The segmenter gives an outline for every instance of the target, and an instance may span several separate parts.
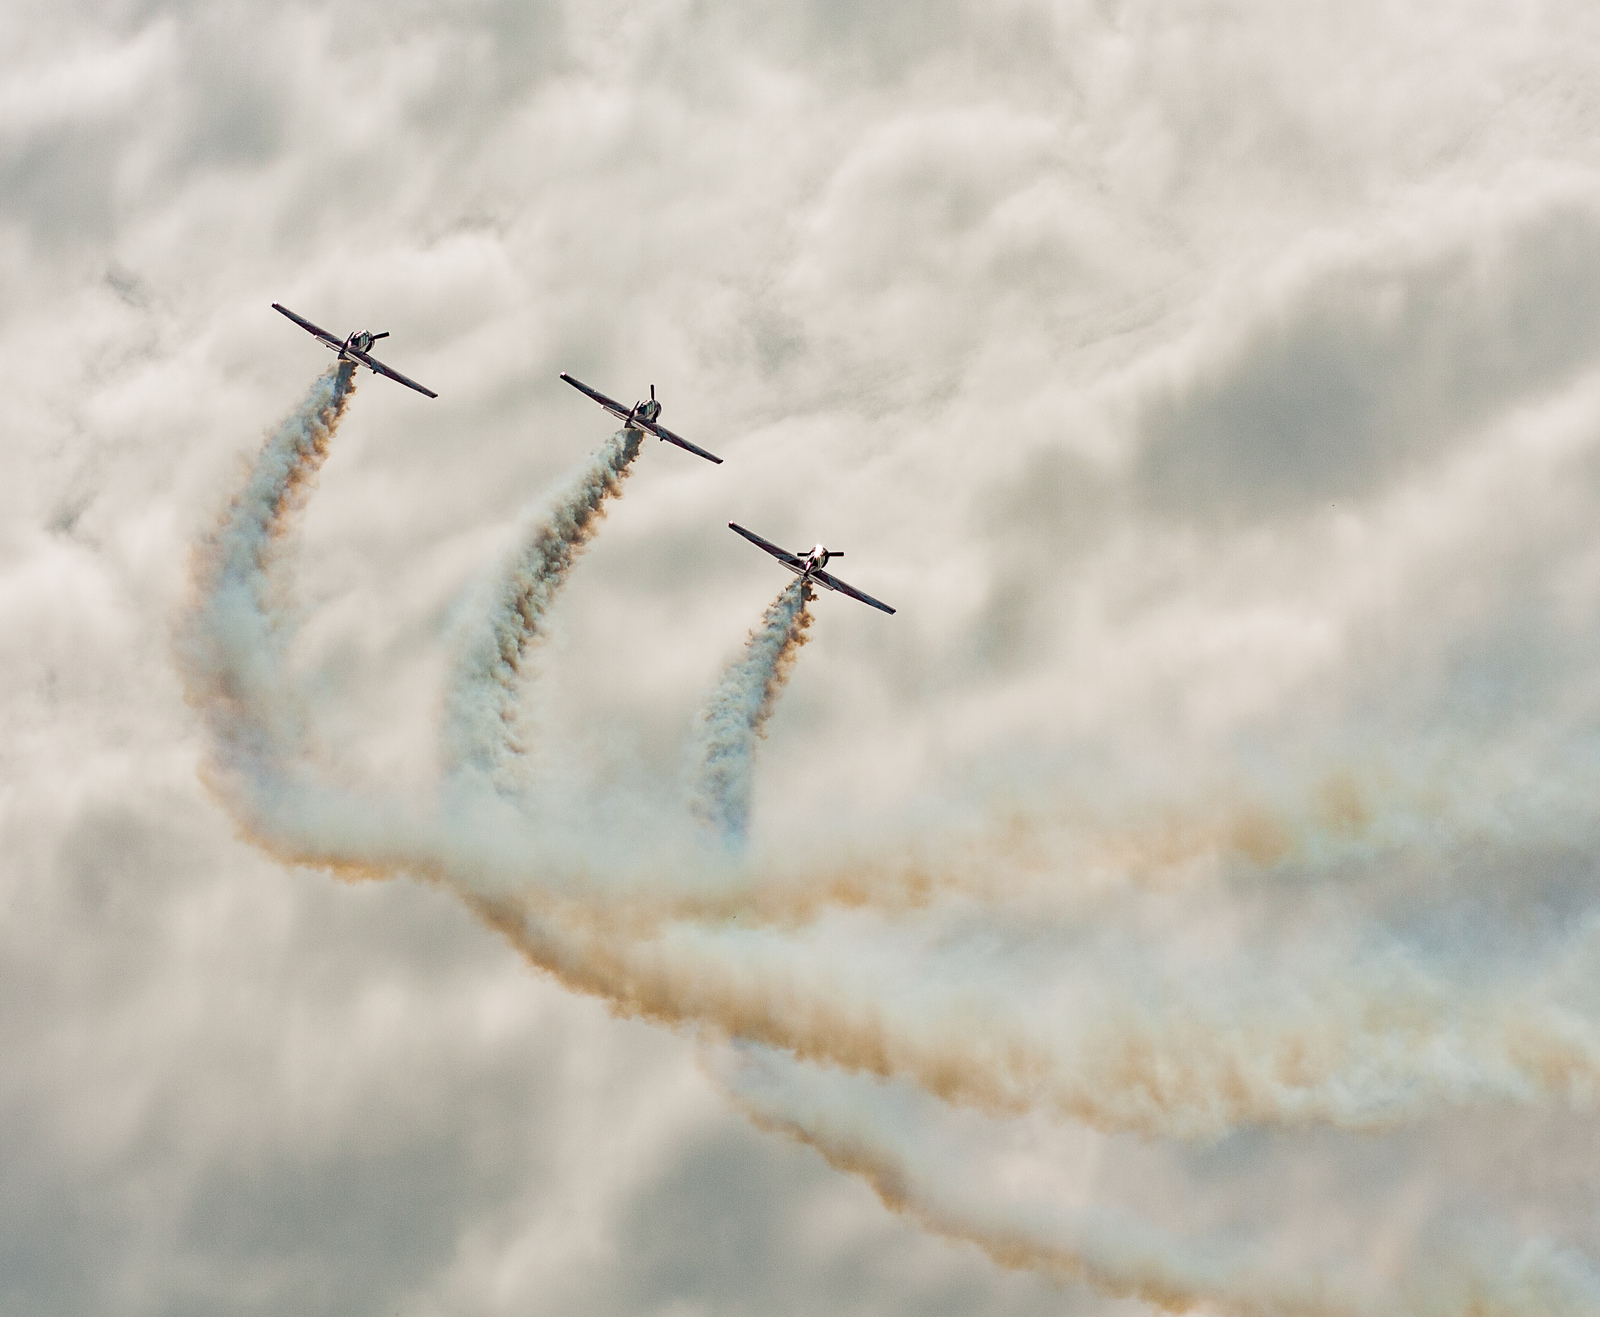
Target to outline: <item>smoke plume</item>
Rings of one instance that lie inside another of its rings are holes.
[[[178,659],[191,702],[201,709],[212,732],[213,776],[219,785],[287,770],[305,750],[303,715],[285,680],[287,649],[293,631],[284,619],[282,585],[275,573],[285,537],[306,502],[354,388],[355,364],[340,362],[320,376],[302,402],[269,436],[250,468],[246,482],[213,529],[196,544],[192,564],[194,600],[178,631]],[[249,797],[234,790],[228,797],[236,807]]]
[[[505,790],[514,786],[506,768],[519,749],[515,734],[516,710],[525,654],[541,633],[546,615],[581,551],[597,532],[607,498],[619,497],[643,438],[640,430],[624,428],[596,452],[553,508],[541,515],[502,574],[482,624],[459,655],[446,709],[445,750],[448,767],[454,772],[475,771]]]
[[[751,633],[742,656],[728,667],[702,715],[699,748],[700,765],[692,806],[695,815],[732,847],[742,846],[747,836],[752,791],[755,743],[763,735],[779,693],[787,680],[812,619],[808,607],[811,587],[799,578],[784,589],[765,611],[759,628]]]
[[[1578,973],[1572,963],[1521,987],[1498,981],[1491,992],[1414,967],[1369,962],[1345,948],[1340,965],[1319,973],[1274,974],[1253,961],[1263,986],[1243,999],[1211,976],[1166,982],[1126,954],[1090,957],[1076,972],[1022,979],[1004,957],[982,953],[994,925],[959,904],[951,917],[889,930],[873,920],[853,927],[839,919],[789,938],[685,920],[662,927],[601,903],[555,899],[535,888],[494,896],[468,881],[456,891],[534,965],[574,991],[598,997],[620,1015],[781,1050],[801,1061],[915,1086],[943,1102],[1001,1118],[1037,1111],[1106,1133],[1210,1142],[1251,1126],[1379,1132],[1447,1110],[1498,1103],[1589,1105],[1600,1088],[1600,1044],[1591,1018],[1561,985]],[[1577,959],[1596,969],[1592,947]]]
[[[1583,1261],[1548,1246],[1524,1246],[1508,1256],[1486,1248],[1427,1259],[1383,1293],[1336,1268],[1302,1265],[1292,1274],[1272,1268],[1227,1242],[1186,1242],[1124,1213],[1086,1207],[1073,1212],[982,1189],[970,1159],[942,1154],[908,1104],[884,1086],[804,1069],[760,1047],[741,1045],[709,1059],[712,1072],[732,1101],[760,1128],[789,1137],[817,1152],[835,1169],[863,1180],[888,1210],[906,1216],[931,1233],[977,1246],[1002,1268],[1032,1271],[1059,1282],[1081,1282],[1112,1298],[1139,1300],[1166,1312],[1217,1311],[1243,1317],[1578,1317],[1600,1311],[1600,1276]]]
[[[199,602],[185,630],[185,675],[212,731],[230,805],[253,836],[281,858],[368,876],[408,871],[452,887],[542,969],[628,1015],[755,1041],[846,1070],[912,1081],[943,1100],[998,1115],[1043,1109],[1102,1130],[1210,1140],[1249,1123],[1384,1128],[1444,1104],[1553,1097],[1572,1102],[1600,1089],[1600,1050],[1582,1003],[1556,984],[1530,982],[1498,1001],[1422,966],[1363,960],[1353,945],[1330,971],[1279,976],[1276,988],[1235,1000],[1213,975],[1174,976],[1158,962],[1142,967],[1124,948],[1074,957],[1082,985],[1052,962],[1040,978],[1017,977],[1016,956],[985,934],[980,885],[936,870],[848,888],[837,877],[816,887],[839,894],[841,906],[799,903],[794,927],[730,928],[746,910],[760,921],[782,900],[762,883],[701,895],[693,873],[668,851],[635,855],[626,873],[607,871],[598,840],[546,837],[470,792],[421,810],[321,780],[307,767],[304,716],[287,676],[281,547],[348,397],[348,372],[331,372],[265,445],[241,493],[196,555]],[[456,711],[491,709],[490,732],[514,717],[516,664],[639,446],[626,431],[606,446],[555,513],[542,520],[503,586],[486,631],[500,659],[464,669]],[[806,601],[797,581],[777,599],[713,702],[706,792],[727,835],[740,836],[748,808],[750,750],[805,629]],[[1095,895],[1075,918],[1137,918]],[[887,900],[883,914],[899,916],[888,937],[871,894],[883,890],[922,901]],[[1014,876],[1016,857],[993,853],[986,863]],[[1000,878],[988,904],[997,918],[1009,879]],[[1061,1012],[1051,1000],[1093,1002],[1093,1009]],[[907,980],[923,985],[912,997],[895,988]]]
[[[1386,927],[1356,903],[1313,909],[1299,933],[1285,919],[1296,893],[1253,879],[1292,862],[1302,885],[1334,873],[1349,891],[1351,849],[1244,844],[1222,822],[1175,849],[1235,857],[1178,893],[1073,868],[1086,854],[1117,855],[1100,840],[1074,851],[1036,829],[1041,854],[1027,863],[1003,848],[946,864],[819,873],[806,900],[754,873],[734,889],[706,886],[691,852],[676,852],[643,826],[603,842],[594,815],[541,831],[505,799],[523,657],[640,447],[637,431],[616,434],[533,531],[498,586],[476,641],[461,657],[447,708],[448,788],[423,808],[330,781],[315,771],[306,716],[290,676],[283,548],[351,393],[350,366],[327,372],[263,447],[240,493],[195,552],[196,599],[180,635],[181,670],[213,740],[209,771],[242,827],[277,857],[357,876],[419,875],[452,891],[544,972],[626,1014],[744,1047],[760,1044],[802,1065],[909,1083],[936,1101],[1002,1118],[1037,1111],[1106,1132],[1205,1142],[1246,1127],[1382,1129],[1471,1103],[1589,1103],[1600,1090],[1600,1043],[1586,986],[1600,969],[1600,937],[1577,926],[1532,961],[1450,967],[1404,939],[1411,897],[1397,878],[1370,903],[1396,912]],[[740,1097],[758,1122],[806,1141],[933,1231],[975,1242],[997,1260],[1178,1310],[1205,1304],[1245,1314],[1591,1312],[1589,1280],[1460,1271],[1471,1304],[1419,1299],[1404,1308],[1346,1296],[1329,1282],[1289,1284],[1112,1221],[1019,1222],[952,1193],[961,1172],[922,1161],[886,1124],[851,1107],[797,1108],[758,1086]],[[805,585],[795,581],[776,599],[717,689],[703,719],[695,813],[740,855],[748,824],[753,750],[809,624]],[[1433,864],[1467,872],[1446,837],[1407,840]],[[1159,834],[1123,847],[1134,856],[1164,853]],[[1286,968],[1271,957],[1285,941],[1297,950]],[[1328,824],[1341,837],[1351,810]]]

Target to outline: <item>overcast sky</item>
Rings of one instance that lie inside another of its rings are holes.
[[[261,855],[200,779],[207,741],[172,660],[191,558],[270,428],[301,401],[329,354],[268,308],[276,300],[336,332],[389,330],[382,356],[440,398],[363,376],[306,514],[295,570],[296,656],[327,762],[368,784],[428,789],[452,647],[521,531],[615,426],[556,376],[563,369],[628,402],[656,385],[666,424],[727,459],[719,468],[652,440],[563,597],[522,698],[535,769],[574,794],[671,801],[701,704],[786,574],[724,528],[732,518],[783,544],[843,547],[840,576],[899,608],[893,618],[828,595],[759,751],[751,863],[801,875],[856,860],[960,871],[964,892],[928,923],[829,922],[784,946],[797,968],[845,964],[889,1019],[946,1009],[911,966],[932,946],[1007,1003],[1106,1092],[1127,1093],[1108,1040],[1247,1022],[1228,1059],[1246,1077],[1283,1029],[1338,1064],[1359,1130],[1317,1116],[1123,1127],[1046,1110],[999,1122],[891,1087],[889,1126],[942,1159],[943,1186],[1041,1211],[1094,1210],[1278,1276],[1337,1275],[1399,1304],[1445,1312],[1470,1286],[1461,1259],[1554,1258],[1581,1290],[1600,1267],[1595,1191],[1600,738],[1600,9],[1574,1],[930,0],[920,4],[351,0],[338,4],[61,3],[0,9],[0,1020],[0,1312],[23,1314],[1042,1314],[1140,1306],[985,1254],[881,1203],[866,1181],[746,1119],[715,1032],[659,1030],[541,976],[445,891],[407,878],[355,885]]]

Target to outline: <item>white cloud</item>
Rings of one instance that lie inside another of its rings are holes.
[[[656,383],[671,426],[729,459],[720,469],[653,443],[563,599],[526,703],[529,724],[574,746],[573,772],[670,797],[694,712],[784,574],[721,528],[731,516],[780,541],[843,545],[842,576],[901,608],[893,620],[828,597],[760,753],[755,839],[769,856],[872,853],[920,837],[923,856],[979,870],[940,828],[998,832],[1014,810],[1101,832],[1062,862],[1050,827],[999,852],[1054,921],[1034,945],[1009,923],[948,947],[1026,978],[1057,953],[1082,962],[1056,983],[1065,1017],[1088,1029],[1096,1003],[1140,1001],[1156,1020],[1199,984],[1248,1010],[1394,951],[1463,995],[1536,981],[1581,1017],[1590,900],[1597,405],[1596,17],[1583,5],[954,4],[867,7],[809,5],[75,5],[0,19],[0,620],[7,1055],[0,1076],[7,1158],[0,1306],[25,1311],[1021,1312],[1090,1305],[884,1219],[859,1186],[744,1128],[692,1066],[687,1042],[622,1022],[527,975],[440,892],[404,884],[354,889],[257,858],[194,779],[203,741],[170,663],[190,544],[226,499],[246,457],[326,358],[266,305],[278,299],[330,328],[389,328],[388,360],[441,393],[434,402],[364,379],[307,515],[296,589],[307,622],[298,651],[324,739],[358,773],[427,782],[459,600],[508,547],[516,525],[610,429],[558,369],[630,398]],[[1313,1133],[1242,1133],[1210,1151],[1096,1135],[1092,1189],[1186,1239],[1233,1231],[1291,1269],[1315,1254],[1398,1286],[1463,1230],[1510,1254],[1531,1238],[1595,1252],[1583,1189],[1590,1118],[1534,1107],[1507,1118],[1451,1109],[1377,1141]],[[1041,1167],[1076,1154],[970,1127],[982,1153]],[[873,947],[871,928],[849,926],[828,954]]]

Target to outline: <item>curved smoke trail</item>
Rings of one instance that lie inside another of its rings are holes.
[[[1098,1026],[1062,1047],[1053,1018],[1031,1018],[1037,999],[1022,993],[1023,1009],[995,1014],[1008,985],[1005,942],[995,942],[1000,958],[950,940],[948,924],[909,925],[909,952],[870,927],[841,953],[826,944],[846,931],[836,915],[813,905],[800,939],[736,928],[694,914],[692,900],[662,922],[660,904],[621,893],[559,891],[556,872],[533,884],[525,833],[483,837],[508,824],[491,809],[467,817],[468,793],[458,793],[423,817],[328,790],[305,774],[306,726],[286,673],[288,639],[274,567],[345,406],[352,376],[344,365],[322,377],[304,403],[267,441],[241,493],[195,554],[198,600],[182,632],[179,662],[215,741],[212,770],[234,815],[279,857],[384,875],[409,870],[448,886],[543,969],[623,1013],[784,1050],[798,1060],[911,1081],[936,1098],[998,1114],[1044,1109],[1102,1129],[1205,1140],[1250,1123],[1378,1128],[1468,1101],[1585,1100],[1600,1091],[1600,1047],[1580,990],[1567,1000],[1562,975],[1581,988],[1597,958],[1579,935],[1571,962],[1520,991],[1505,976],[1472,995],[1459,982],[1413,973],[1348,981],[1339,1000],[1309,991],[1254,1019],[1229,998],[1139,1012],[1102,1011]],[[974,1240],[999,1260],[1185,1308],[1206,1301],[1242,1314],[1346,1312],[1220,1269],[1193,1273],[1185,1250],[1157,1241],[1134,1268],[1078,1243],[1066,1246],[962,1212],[922,1185],[891,1141],[869,1129],[840,1143],[811,1119],[783,1120],[768,1122],[807,1139],[938,1231]],[[639,449],[627,431],[611,440],[554,515],[541,522],[501,589],[482,644],[463,661],[451,702],[454,766],[493,772],[516,749],[509,736],[520,664],[554,596]],[[764,627],[725,704],[734,754],[709,776],[727,788],[721,821],[746,819],[749,777],[725,771],[753,741],[802,628],[803,598],[787,626]],[[665,859],[641,863],[668,891],[682,875]],[[972,887],[954,894],[958,917],[972,914]],[[916,959],[954,944],[951,966]],[[1506,1310],[1497,1297],[1479,1311]]]
[[[811,587],[799,578],[784,589],[764,613],[760,627],[751,633],[743,655],[728,667],[702,715],[699,751],[700,767],[692,803],[693,813],[733,848],[746,841],[753,783],[754,750],[795,662],[812,619],[808,607]]]
[[[889,1211],[906,1217],[931,1234],[975,1245],[1002,1268],[1036,1272],[1055,1282],[1081,1282],[1112,1298],[1138,1300],[1169,1313],[1211,1307],[1243,1317],[1370,1317],[1361,1303],[1322,1284],[1307,1286],[1264,1286],[1260,1278],[1233,1274],[1217,1260],[1196,1258],[1186,1247],[1149,1229],[1135,1230],[1127,1221],[1057,1219],[1048,1231],[1042,1222],[1013,1220],[960,1190],[961,1179],[929,1168],[927,1154],[919,1157],[891,1120],[875,1119],[868,1102],[796,1088],[770,1055],[744,1046],[716,1068],[724,1093],[758,1129],[789,1138],[816,1151],[833,1169],[863,1181]]]
[[[505,819],[459,798],[429,814],[351,796],[304,777],[304,723],[284,675],[287,634],[269,571],[328,444],[350,388],[348,372],[331,372],[265,445],[244,489],[196,555],[200,602],[186,630],[185,673],[216,739],[216,761],[234,769],[228,804],[264,846],[283,859],[369,874],[416,873],[450,886],[544,970],[625,1012],[677,1027],[709,1027],[727,1037],[754,1039],[803,1058],[873,1075],[910,1079],[944,1100],[999,1114],[1046,1108],[1099,1129],[1209,1139],[1247,1122],[1380,1128],[1438,1101],[1519,1100],[1544,1092],[1572,1100],[1600,1087],[1600,1054],[1586,1016],[1530,991],[1525,1007],[1502,1018],[1486,1009],[1469,1029],[1444,1003],[1460,1000],[1455,985],[1413,976],[1346,985],[1336,1012],[1326,994],[1261,1020],[1228,1010],[1186,1010],[1168,1021],[1122,1010],[1067,1050],[1017,1014],[973,1009],[973,965],[957,978],[922,967],[928,1010],[881,983],[807,971],[808,950],[776,936],[730,944],[718,932],[740,901],[760,912],[767,896],[718,892],[699,911],[693,898],[673,895],[672,864],[654,866],[660,893],[559,893],[560,867],[545,862],[545,884],[527,882],[535,837],[513,833]],[[484,665],[497,728],[516,693],[507,678],[638,447],[625,431],[604,449],[557,513],[542,522],[504,589],[489,632],[508,647],[503,666]],[[804,602],[792,584],[771,611],[722,709],[748,747],[803,628]],[[568,868],[592,862],[592,854],[567,857]]]
[[[504,572],[484,624],[459,656],[446,706],[445,751],[449,768],[455,772],[477,771],[503,789],[513,786],[504,769],[519,748],[514,733],[520,679],[526,651],[539,635],[546,614],[581,551],[597,531],[607,498],[619,497],[644,435],[637,429],[623,429],[598,450],[554,508],[540,518]]]
[[[834,927],[837,947],[683,923],[661,929],[580,901],[557,901],[535,889],[490,896],[458,874],[449,881],[460,898],[536,967],[573,991],[603,999],[616,1014],[731,1041],[743,1040],[850,1073],[909,1082],[942,1102],[1002,1118],[1040,1111],[1105,1133],[1211,1142],[1246,1127],[1331,1128],[1360,1133],[1386,1131],[1443,1109],[1553,1101],[1584,1110],[1600,1092],[1600,1033],[1563,982],[1600,967],[1592,945],[1543,980],[1487,992],[1411,967],[1380,966],[1283,984],[1271,1001],[1234,1002],[1213,985],[1196,984],[1195,998],[1154,1009],[1131,989],[1100,989],[1089,1012],[1027,1014],[1038,1001],[1018,984],[1023,1010],[985,981],[1001,973],[941,929],[928,932],[929,942],[951,941],[954,964],[912,951],[901,957],[882,936],[854,946]]]
[[[949,1164],[927,1140],[912,1133],[905,1112],[887,1102],[885,1093],[803,1072],[761,1048],[739,1047],[714,1060],[712,1068],[726,1095],[758,1127],[810,1147],[835,1169],[864,1181],[888,1210],[907,1217],[932,1234],[975,1245],[1001,1268],[1033,1272],[1058,1283],[1081,1282],[1112,1298],[1139,1300],[1165,1312],[1218,1311],[1241,1317],[1590,1317],[1600,1309],[1600,1276],[1584,1262],[1550,1247],[1523,1247],[1511,1259],[1461,1254],[1400,1280],[1386,1295],[1315,1268],[1289,1276],[1226,1249],[1189,1244],[1123,1214],[1090,1209],[1070,1212],[996,1203],[974,1188],[970,1167]]]
[[[304,751],[304,718],[283,676],[291,630],[282,619],[273,572],[285,533],[303,508],[354,388],[355,363],[341,361],[318,378],[304,400],[268,437],[250,469],[247,480],[214,529],[196,544],[191,568],[196,597],[178,632],[178,659],[190,702],[201,709],[210,727],[214,785],[221,787],[240,777],[257,779],[288,768]],[[237,809],[249,798],[234,790],[227,797]]]

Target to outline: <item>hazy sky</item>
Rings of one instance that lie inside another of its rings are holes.
[[[951,1223],[1089,1213],[1120,1241],[1157,1233],[1222,1276],[1338,1277],[1397,1310],[1447,1314],[1509,1274],[1510,1310],[1592,1311],[1600,1301],[1595,1102],[1600,1096],[1600,826],[1600,9],[1566,0],[799,3],[63,3],[0,11],[0,829],[0,1312],[23,1314],[1037,1314],[1139,1306],[1058,1276],[999,1268]],[[1089,1105],[1000,1119],[827,1070],[765,1080],[707,1030],[654,1029],[541,976],[445,891],[407,878],[355,885],[263,856],[201,780],[207,738],[173,664],[191,557],[271,427],[301,401],[329,354],[268,308],[276,300],[335,331],[388,329],[383,358],[440,393],[436,401],[364,376],[306,512],[292,598],[297,668],[329,771],[400,793],[430,789],[450,655],[518,536],[615,425],[556,377],[563,369],[628,402],[656,384],[666,424],[727,459],[719,468],[652,440],[558,607],[523,697],[531,791],[664,810],[682,788],[697,710],[786,574],[723,527],[732,518],[784,544],[844,547],[839,575],[900,609],[894,618],[827,596],[760,750],[750,863],[792,876],[912,862],[960,877],[954,897],[917,917],[841,912],[771,940],[797,984],[834,979],[894,1031],[1003,1018],[1058,1054]],[[865,1181],[750,1120],[727,1090],[771,1084],[817,1117],[831,1102],[927,1159],[924,1221],[888,1212]],[[1273,1087],[1298,1065],[1334,1076],[1309,1106]]]

